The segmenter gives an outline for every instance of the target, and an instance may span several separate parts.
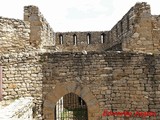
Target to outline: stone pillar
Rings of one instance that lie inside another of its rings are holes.
[[[38,48],[41,42],[41,31],[42,23],[40,19],[41,19],[40,17],[41,13],[39,11],[38,7],[34,6],[25,6],[24,9],[24,21],[29,21],[30,23],[31,29],[30,40],[30,44],[35,47],[37,48],[37,46]]]
[[[126,39],[128,40],[123,41],[122,46],[123,44],[122,48],[124,51],[128,51],[145,52],[153,52],[153,48],[154,48],[153,44],[152,33],[152,27],[151,14],[150,7],[147,3],[143,2],[141,3],[136,3],[136,4],[130,12],[134,13],[133,14],[132,19],[130,17],[130,21],[132,20],[133,22],[131,22],[133,25],[133,29],[131,35]]]

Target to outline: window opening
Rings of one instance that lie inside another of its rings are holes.
[[[105,41],[105,34],[103,32],[101,35],[101,43],[104,43]]]
[[[74,34],[73,37],[73,45],[77,45],[77,35]]]
[[[87,35],[87,44],[91,44],[91,34],[89,32]]]
[[[63,35],[60,34],[59,37],[59,44],[63,44]]]

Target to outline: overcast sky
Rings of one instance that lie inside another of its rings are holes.
[[[135,5],[136,2],[146,2],[151,5],[151,10],[152,14],[160,15],[160,0],[107,0],[0,0],[1,1],[0,6],[0,16],[4,17],[20,19],[23,19],[23,7],[29,5],[33,5],[38,6],[41,12],[47,20],[55,32],[56,31],[97,31],[110,30],[123,16],[131,7]]]

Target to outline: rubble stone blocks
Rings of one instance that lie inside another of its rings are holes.
[[[0,110],[1,114],[0,115],[0,119],[3,120],[33,120],[33,110],[32,112],[33,106],[33,98],[31,97],[27,97],[23,98],[19,98],[19,99],[14,101],[14,102]]]

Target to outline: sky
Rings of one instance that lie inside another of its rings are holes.
[[[131,7],[135,5],[136,2],[147,2],[151,7],[151,13],[154,15],[160,15],[160,0],[0,0],[0,16],[9,18],[22,19],[23,21],[23,10],[24,6],[33,5],[37,6],[40,10],[43,15],[46,19],[55,32],[59,32],[78,31],[102,31],[109,30],[128,12]]]

